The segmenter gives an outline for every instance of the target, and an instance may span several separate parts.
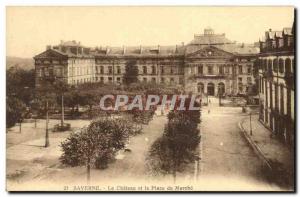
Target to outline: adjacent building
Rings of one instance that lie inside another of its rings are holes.
[[[206,28],[203,34],[196,34],[190,43],[170,46],[148,46],[96,47],[95,48],[85,47],[76,41],[66,42],[61,41],[60,45],[54,46],[48,46],[46,51],[34,57],[35,61],[36,75],[36,86],[39,87],[44,78],[48,76],[52,76],[62,79],[67,83],[71,85],[76,85],[89,82],[96,82],[122,84],[126,64],[130,61],[135,61],[138,67],[139,73],[138,77],[140,82],[151,83],[159,83],[176,86],[190,92],[207,95],[229,95],[246,94],[249,87],[255,83],[253,72],[256,59],[260,49],[254,45],[237,43],[226,38],[225,34],[215,34],[212,28]]]
[[[272,130],[273,134],[277,136],[288,144],[293,146],[294,138],[295,110],[295,105],[294,101],[295,95],[295,62],[294,58],[295,54],[295,46],[294,40],[295,36],[294,31],[294,24],[292,28],[283,28],[283,30],[277,31],[270,30],[265,32],[264,39],[260,41],[259,68],[259,85],[260,107],[260,111],[259,118],[265,126]]]

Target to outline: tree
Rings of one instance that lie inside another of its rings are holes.
[[[138,78],[138,68],[136,64],[137,64],[136,61],[132,60],[131,60],[127,62],[125,67],[124,82],[127,85],[129,85],[133,83],[137,83],[139,81]]]
[[[99,103],[100,99],[97,95],[98,94],[96,94],[92,92],[84,92],[80,94],[80,102],[79,100],[80,105],[85,106],[85,105],[89,106],[89,116],[91,119],[92,115],[92,107],[97,104]]]
[[[64,164],[71,166],[83,165],[86,166],[87,172],[87,181],[90,182],[90,170],[93,165],[100,161],[106,164],[110,158],[115,155],[117,151],[125,147],[125,144],[129,136],[132,131],[132,129],[127,123],[124,119],[118,119],[106,118],[104,119],[99,119],[94,121],[87,127],[82,128],[80,132],[76,134],[72,134],[68,139],[61,144],[63,150],[63,154],[60,158],[60,161]]]
[[[35,88],[34,79],[34,69],[30,70],[23,70],[25,69],[11,67],[11,68],[7,70],[6,77],[7,96],[13,95],[13,97],[17,97],[19,99],[25,104],[29,107],[30,103],[34,96],[34,86]]]
[[[6,127],[8,128],[14,126],[17,122],[21,122],[23,118],[24,113],[26,109],[25,103],[20,100],[20,99],[13,97],[7,97],[6,100]]]
[[[75,107],[77,107],[80,103],[80,97],[79,92],[74,89],[71,89],[71,90],[65,93],[64,96],[64,101],[65,105],[71,108],[71,115],[74,116],[75,114]]]
[[[192,111],[188,110],[183,111],[173,111],[169,113],[168,117],[169,121],[165,127],[163,136],[154,142],[154,143],[151,147],[149,154],[147,158],[147,164],[151,174],[155,176],[161,174],[165,175],[168,174],[172,174],[175,183],[176,181],[177,172],[183,171],[185,164],[194,161],[197,155],[197,148],[200,141],[199,131],[198,127],[198,123],[200,123],[200,111],[194,110]]]

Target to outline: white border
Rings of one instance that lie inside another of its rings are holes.
[[[246,2],[241,0],[226,0],[228,1],[220,0],[203,0],[200,2],[193,0],[186,0],[182,1],[176,0],[111,0],[103,1],[105,0],[80,0],[76,1],[60,0],[54,0],[42,2],[39,0],[5,0],[0,2],[0,42],[2,50],[0,56],[0,60],[2,68],[0,70],[0,80],[1,78],[0,87],[0,111],[3,113],[0,113],[0,133],[2,141],[0,151],[1,151],[0,162],[0,192],[1,196],[6,196],[11,195],[5,191],[6,180],[6,171],[5,173],[6,166],[5,161],[6,149],[6,145],[5,141],[6,137],[5,118],[5,102],[6,94],[5,90],[6,88],[5,84],[6,66],[6,23],[6,6],[33,6],[37,5],[42,6],[80,6],[87,5],[91,6],[96,5],[100,6],[117,5],[144,5],[142,6],[151,5],[161,5],[182,6],[186,5],[197,6],[257,6],[272,5],[283,6],[290,5],[299,8],[300,0],[250,0]],[[52,196],[61,196],[65,194],[49,194]],[[299,76],[300,70],[298,66],[297,72],[297,76]],[[297,133],[297,141],[299,144],[299,133]],[[299,90],[299,85],[297,82],[297,88],[296,92],[300,91]],[[36,194],[36,196],[41,196],[44,194]],[[297,28],[299,23],[299,18],[297,21]],[[297,116],[297,121],[299,120],[299,116]],[[297,50],[297,58],[299,55]],[[264,194],[260,194],[257,196],[261,196]],[[298,126],[296,131],[299,131]],[[109,195],[107,194],[99,194],[102,195]],[[297,48],[299,45],[297,41]],[[296,114],[298,111],[298,106],[297,108]],[[162,194],[155,194],[158,195],[164,195]],[[300,170],[297,168],[297,172]],[[88,195],[86,193],[82,195]],[[207,195],[205,194],[199,194],[202,195]]]

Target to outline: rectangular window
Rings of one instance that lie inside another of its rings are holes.
[[[112,66],[109,66],[108,68],[109,74],[112,74],[113,73],[112,68]]]
[[[156,67],[154,66],[152,66],[152,74],[156,74]]]
[[[220,75],[224,74],[224,71],[223,66],[219,66],[219,74],[222,74]]]
[[[145,76],[143,79],[143,82],[147,82],[147,78]]]
[[[241,66],[240,64],[238,68],[239,70],[239,74],[243,74],[242,64]]]
[[[198,68],[198,74],[202,75],[203,73],[203,65],[199,65]]]
[[[108,78],[109,82],[112,82],[112,77],[110,77]]]
[[[240,82],[242,82],[242,77],[239,77],[238,80]]]
[[[249,65],[247,67],[247,73],[250,74],[252,73],[252,67],[253,66]]]
[[[252,84],[252,78],[251,77],[247,77],[247,82],[248,84]]]
[[[243,84],[241,83],[238,84],[239,92],[242,93],[243,91]]]
[[[143,66],[143,74],[147,74],[147,66]]]
[[[154,83],[156,82],[156,78],[153,77],[152,80],[153,84]]]
[[[225,72],[228,73],[229,73],[229,67],[227,67],[229,66],[225,67]]]
[[[170,70],[170,74],[173,74],[174,72],[173,67],[171,67]]]
[[[104,80],[104,77],[100,77],[100,80],[103,84]]]
[[[213,66],[207,66],[208,70],[208,74],[213,74]]]
[[[161,78],[161,82],[162,84],[165,83],[165,79],[163,78]]]
[[[161,74],[164,74],[164,68],[165,67],[161,66]]]
[[[117,74],[121,74],[121,70],[120,66],[117,66]]]
[[[100,74],[104,74],[104,67],[102,65],[100,68]]]

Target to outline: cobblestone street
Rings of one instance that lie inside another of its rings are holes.
[[[201,150],[202,158],[200,166],[201,170],[201,176],[214,177],[219,177],[220,180],[234,181],[241,180],[247,183],[255,183],[264,182],[261,169],[262,169],[262,163],[247,142],[238,126],[238,124],[245,116],[240,107],[219,107],[218,99],[214,98],[210,98],[211,102],[208,106],[203,107],[202,112],[201,132],[202,140]]]

